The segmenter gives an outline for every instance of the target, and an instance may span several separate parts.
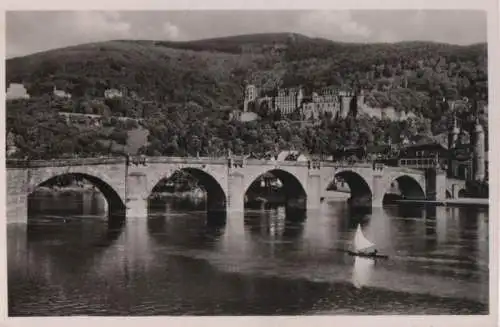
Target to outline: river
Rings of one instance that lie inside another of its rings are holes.
[[[28,225],[7,225],[8,253],[8,316],[93,315],[274,315],[403,314],[488,314],[489,270],[487,209],[474,207],[452,208],[448,207],[392,206],[365,212],[350,209],[344,201],[325,202],[321,210],[302,214],[287,212],[283,207],[247,209],[244,214],[228,216],[226,225],[207,225],[203,204],[171,199],[163,205],[152,207],[148,218],[128,220],[123,226],[109,228],[105,221],[105,203],[98,196],[56,198],[32,199]],[[389,259],[366,264],[341,251],[348,248],[359,222],[364,233]]]

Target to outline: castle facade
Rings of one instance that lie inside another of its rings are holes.
[[[253,85],[247,85],[245,92],[244,105],[243,112],[254,111],[262,111],[263,107],[267,112],[274,112],[279,111],[283,115],[289,115],[295,112],[299,113],[303,119],[314,118],[318,118],[320,114],[330,113],[334,118],[337,114],[345,118],[349,113],[350,107],[354,106],[353,101],[357,101],[353,93],[349,92],[343,92],[332,89],[324,89],[319,92],[314,92],[307,96],[301,87],[272,90],[262,90]],[[362,102],[362,96],[358,95],[357,100]]]
[[[318,119],[321,115],[328,114],[333,118],[337,117],[341,118],[345,118],[350,115],[355,117],[359,115],[365,115],[381,119],[386,118],[392,120],[404,120],[418,117],[412,113],[399,112],[392,107],[384,108],[372,108],[365,104],[364,93],[362,89],[360,92],[347,91],[330,88],[326,88],[306,94],[301,87],[284,89],[268,90],[260,89],[253,85],[247,85],[245,91],[243,112],[264,112],[273,113],[278,111],[285,116],[295,113],[299,114],[302,120],[313,119]]]

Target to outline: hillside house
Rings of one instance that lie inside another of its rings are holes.
[[[108,89],[104,91],[104,96],[106,99],[121,98],[123,95],[124,94],[120,91],[116,89]]]
[[[260,118],[259,115],[253,112],[244,112],[240,110],[234,110],[229,113],[229,120],[235,120],[243,122],[248,122],[257,120]]]
[[[15,135],[10,130],[7,134],[6,139],[6,147],[7,157],[9,157],[17,153],[19,149],[18,148],[15,143]]]
[[[297,151],[283,151],[278,154],[276,161],[292,161],[305,162],[309,161],[309,157],[304,154]]]
[[[56,86],[54,86],[53,91],[54,96],[60,98],[72,99],[71,98],[71,94],[67,93],[63,90],[57,90]]]
[[[10,83],[6,93],[6,99],[7,101],[11,100],[24,99],[29,99],[30,95],[28,94],[26,89],[23,84],[17,83]]]

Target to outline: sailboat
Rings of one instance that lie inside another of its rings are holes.
[[[357,256],[355,258],[352,276],[352,283],[355,287],[359,289],[369,284],[373,270],[375,262],[374,258],[370,258]]]
[[[375,247],[375,244],[368,240],[364,235],[361,229],[361,225],[358,225],[353,243],[353,249],[348,251],[349,254],[355,256],[367,257],[378,258],[388,258],[388,255],[381,255],[376,252],[378,252]]]

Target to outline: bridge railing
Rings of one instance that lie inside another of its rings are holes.
[[[202,157],[143,157],[146,159],[146,163],[163,163],[186,164],[191,164],[195,163],[206,164],[223,164],[227,163],[227,158]]]
[[[422,174],[422,170],[414,169],[415,168],[403,167],[391,167],[389,168],[393,171],[405,173],[416,174]]]
[[[6,166],[9,168],[32,168],[51,167],[72,166],[93,165],[116,164],[121,164],[126,162],[126,159],[122,157],[101,157],[99,158],[77,158],[63,159],[41,160],[8,159],[6,161]]]
[[[296,166],[303,167],[308,166],[308,162],[306,161],[278,161],[274,160],[258,159],[245,159],[245,164],[248,165],[269,165],[290,166]]]
[[[225,157],[157,157],[135,156],[131,156],[127,159],[126,157],[109,157],[87,158],[73,158],[63,159],[39,160],[7,159],[6,164],[7,168],[48,167],[74,166],[91,165],[122,164],[128,163],[131,164],[163,163],[184,164],[214,164],[225,165],[229,163],[229,158]],[[240,157],[233,157],[230,159],[236,162],[241,166],[246,165],[262,165],[277,166],[300,167],[311,167],[313,162],[323,167],[342,168],[369,168],[382,170],[389,168],[393,171],[398,171],[406,173],[413,173],[418,174],[422,172],[418,169],[407,167],[391,167],[366,161],[358,161],[354,162],[342,161],[279,161],[263,159],[247,159]]]
[[[295,166],[304,167],[309,165],[308,161],[281,161],[262,159],[247,159],[242,157],[234,156],[236,157],[227,158],[221,157],[217,158],[211,157],[176,157],[144,157],[146,163],[163,163],[186,164],[191,164],[195,163],[206,164],[227,164],[230,159],[236,162],[240,163],[244,165],[268,165],[272,166],[276,165],[283,166]],[[135,161],[132,158],[131,161]]]
[[[439,166],[439,161],[437,157],[417,157],[413,158],[409,158],[399,159],[398,164],[398,166],[419,169],[434,168]]]
[[[353,167],[366,168],[373,167],[373,163],[371,162],[364,161],[360,162],[360,161],[355,162],[341,161],[323,161],[321,166],[327,167],[331,167],[335,168],[337,167],[341,168],[348,167]]]

